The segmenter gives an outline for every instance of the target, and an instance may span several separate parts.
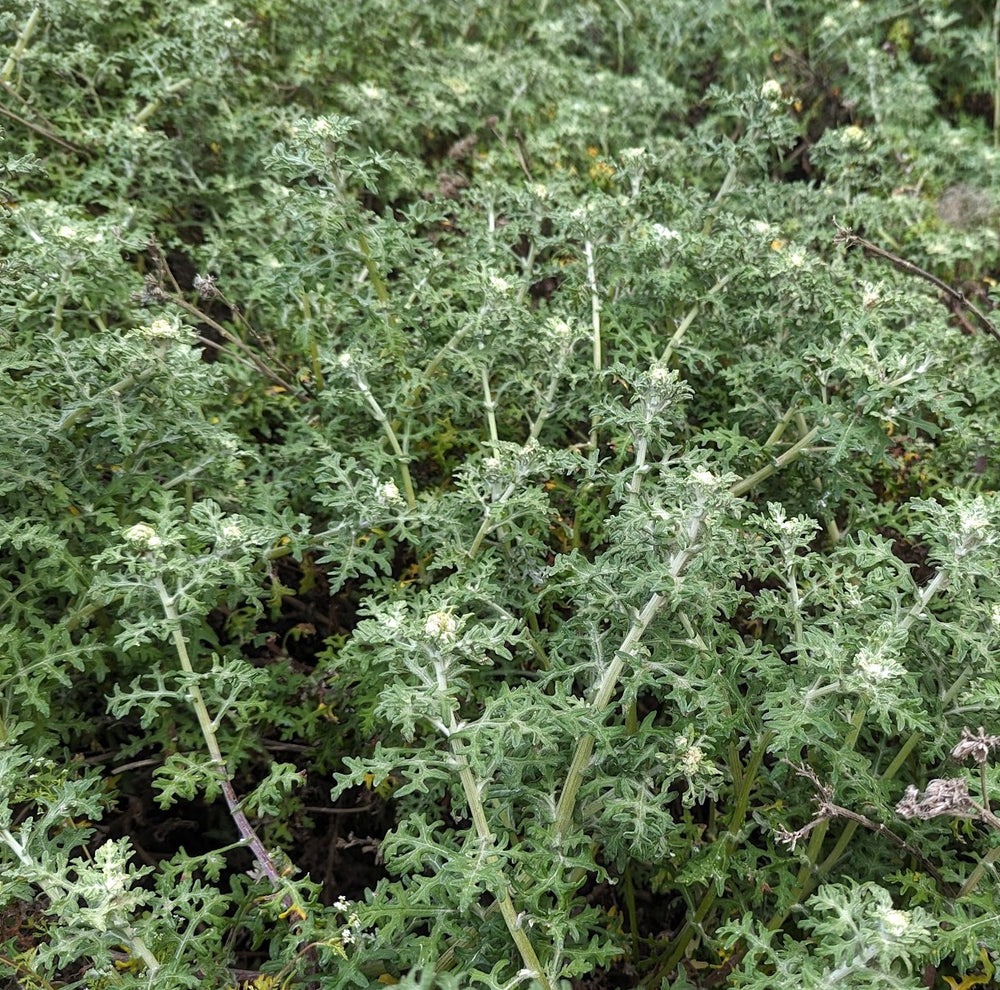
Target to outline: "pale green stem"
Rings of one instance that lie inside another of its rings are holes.
[[[532,273],[536,259],[537,249],[535,241],[531,240],[528,252],[522,263],[522,281],[517,296],[517,302],[522,302],[527,294],[532,281]]]
[[[181,484],[186,483],[199,476],[202,471],[210,464],[217,459],[217,454],[212,454],[202,459],[192,467],[177,475],[162,484],[162,489],[167,490],[176,487]]]
[[[88,417],[100,404],[100,400],[106,397],[113,399],[115,395],[133,387],[137,384],[145,381],[152,377],[152,373],[148,372],[138,378],[131,375],[97,393],[92,403],[77,407],[62,418],[55,427],[56,431],[64,432],[73,428]]]
[[[94,311],[94,308],[88,296],[83,296],[84,308],[90,318],[98,327],[100,331],[106,333],[108,330],[108,326],[100,314]]]
[[[698,302],[690,309],[677,327],[660,358],[659,364],[666,365],[669,361],[680,342],[700,312],[702,303]],[[734,277],[731,273],[718,280],[706,293],[706,298],[720,290]]]
[[[447,720],[449,745],[459,765],[459,776],[478,838],[484,850],[494,846],[496,841],[489,824],[476,778],[466,759],[462,743],[455,735],[459,727],[450,706],[446,706],[446,710],[443,714]],[[544,990],[553,990],[545,974],[531,942],[526,933],[526,919],[516,911],[508,888],[494,894],[509,933],[526,967],[538,981]],[[447,689],[447,674],[444,662],[439,662],[435,665],[438,688]]]
[[[560,347],[559,358],[550,377],[549,384],[541,404],[541,408],[535,420],[532,424],[527,441],[529,443],[538,439],[544,424],[555,407],[555,398],[566,362],[570,352],[568,347]]]
[[[513,904],[509,891],[504,891],[496,896],[496,902],[499,906],[509,933],[525,965],[533,974],[545,990],[552,989],[530,940],[524,930],[524,917],[520,918]],[[458,748],[453,743],[453,750],[462,762],[459,775],[477,833],[484,846],[493,845],[494,837],[489,827],[484,807],[480,798],[475,778]]]
[[[734,185],[738,175],[738,165],[734,162],[730,167],[707,212],[706,218],[702,228],[702,234],[706,236],[710,234],[715,217],[724,199],[729,193]]]
[[[993,112],[993,133],[994,147],[1000,147],[1000,0],[994,3],[993,20],[993,76],[994,88],[993,99],[994,105]]]
[[[216,737],[216,729],[199,688],[194,679],[195,673],[188,651],[174,597],[169,594],[161,577],[157,576],[152,584],[158,594],[168,625],[181,668],[189,677],[188,694],[212,762],[215,766],[221,788],[229,810],[242,838],[251,849],[256,860],[275,888],[280,888],[281,878],[268,852],[240,806],[231,782],[227,767]],[[285,902],[286,907],[291,907],[291,899],[286,895]]]
[[[404,491],[408,506],[412,509],[416,507],[416,499],[406,456],[401,447],[391,422],[373,394],[365,379],[360,373],[354,375],[355,382],[382,428],[396,456]]]
[[[227,341],[246,355],[252,367],[286,390],[290,394],[296,394],[296,388],[280,376],[253,352],[239,336],[231,332],[195,306],[188,302],[178,292],[170,294],[169,301],[211,327]],[[199,337],[201,343],[212,344],[207,338]],[[241,363],[248,364],[235,355],[229,355]],[[223,349],[215,344],[220,351]]]
[[[303,293],[299,298],[300,305],[302,309],[304,323],[307,328],[310,360],[314,379],[317,391],[324,391],[324,378],[319,358],[318,345],[315,333],[312,328],[312,315],[309,297],[307,293]]]
[[[962,899],[973,892],[987,871],[1000,857],[1000,847],[994,847],[985,854],[969,876],[958,892],[957,898]],[[998,827],[999,823],[993,827]]]
[[[493,448],[493,456],[499,459],[499,437],[495,413],[496,404],[492,394],[487,368],[484,364],[481,368],[481,380],[484,398],[484,405],[486,412],[491,444]]]
[[[162,105],[162,100],[158,98],[151,101],[141,110],[136,115],[133,119],[133,123],[137,125],[142,125],[158,111]],[[192,84],[193,78],[185,78],[166,87],[164,91],[167,95],[171,95],[180,91]]]
[[[364,233],[358,233],[358,242],[364,263],[377,297],[382,304],[388,304],[390,298],[386,284],[375,263],[374,257],[367,239]]]
[[[801,609],[801,601],[797,584],[796,567],[796,562],[798,558],[794,556],[786,558],[786,585],[789,591],[790,601],[793,612],[793,630],[795,647],[803,649],[803,627]]]
[[[510,482],[499,498],[488,507],[482,523],[467,553],[468,558],[474,558],[483,540],[492,528],[493,512],[494,507],[501,505],[509,499],[516,489],[516,484]]]
[[[127,930],[119,930],[131,952],[143,962],[149,975],[154,977],[161,965],[140,936],[132,934]]]
[[[389,290],[375,262],[375,257],[372,253],[371,247],[368,243],[368,238],[362,233],[358,233],[358,246],[361,250],[361,256],[364,260],[366,269],[379,302],[388,310],[389,302]],[[391,328],[399,324],[399,317],[392,313],[387,313],[386,320]]]
[[[633,497],[637,495],[643,478],[647,470],[646,465],[646,458],[648,450],[648,444],[645,437],[639,437],[635,443],[635,465],[633,470],[633,474],[628,486],[628,493]]]
[[[778,422],[770,435],[763,445],[765,449],[769,448],[779,442],[792,419],[796,416],[797,412],[795,406],[791,406],[786,411]]]
[[[32,35],[37,27],[41,14],[42,8],[40,4],[34,8],[27,21],[0,72],[0,81],[9,82],[15,68],[25,51]]]
[[[555,408],[554,401],[563,370],[571,349],[565,346],[560,352],[560,356],[552,373],[546,393],[542,400],[540,412],[532,425],[526,443],[536,441],[551,411]],[[516,490],[516,484],[510,483],[504,491],[488,508],[479,529],[467,553],[471,559],[477,553],[483,540],[493,527],[494,509],[508,500]],[[490,433],[495,455],[498,456],[497,446],[499,438],[494,415],[495,405],[493,401],[486,369],[482,368],[482,381],[486,406],[490,423]]]
[[[632,659],[632,652],[638,645],[648,625],[667,601],[667,595],[655,593],[636,615],[622,644],[598,685],[597,693],[590,706],[594,712],[602,712],[609,702],[625,664]],[[561,838],[571,823],[577,795],[593,750],[594,736],[587,732],[578,741],[558,802],[553,830],[556,837]],[[674,577],[681,572],[694,552],[691,548],[675,553],[670,569]]]
[[[836,544],[840,542],[842,535],[833,514],[828,512],[824,512],[825,520],[825,528],[832,544]],[[805,418],[801,412],[797,412],[795,416],[800,435],[804,435],[807,431],[807,427]],[[823,487],[821,478],[817,476],[813,480],[813,485],[822,497]]]
[[[817,425],[791,447],[781,455],[773,460],[772,463],[763,467],[753,474],[735,484],[730,490],[733,495],[738,496],[744,495],[759,483],[780,470],[796,458],[809,446],[820,430],[820,426]]]
[[[829,825],[829,819],[821,821],[812,832],[806,854],[807,861],[800,870],[796,882],[796,888],[793,893],[792,904],[801,903],[815,885],[818,868],[817,866],[822,847]],[[855,711],[850,728],[842,748],[845,752],[853,750],[867,714],[867,705],[861,703]],[[781,923],[787,915],[784,911],[781,915]]]
[[[939,592],[947,588],[949,582],[946,574],[942,569],[935,576],[924,588],[919,595],[917,601],[900,621],[899,626],[904,631],[908,631],[916,619],[924,617],[924,610],[934,596]]]
[[[64,278],[57,293],[56,302],[53,314],[53,335],[57,336],[61,335],[63,328],[63,317],[66,295],[63,286],[65,282]]]
[[[443,347],[436,353],[425,369],[423,376],[425,380],[429,381],[445,357],[456,348],[461,341],[473,328],[474,324],[470,322],[456,331]],[[415,397],[419,394],[423,386],[418,386]]]
[[[584,242],[584,252],[586,260],[586,276],[591,298],[592,334],[592,361],[595,377],[600,375],[603,367],[602,348],[601,315],[601,302],[596,279],[596,270],[593,246],[589,240]],[[597,435],[596,422],[591,423],[590,446],[595,449],[597,445]]]

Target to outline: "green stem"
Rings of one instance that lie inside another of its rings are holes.
[[[522,282],[517,294],[517,302],[522,303],[527,295],[532,282],[532,275],[536,258],[537,246],[533,238],[530,242],[528,253],[522,263]]]
[[[526,444],[530,444],[537,440],[550,413],[555,407],[555,397],[564,368],[571,352],[570,347],[562,347],[552,372],[546,393],[542,399],[540,410],[530,429]],[[498,499],[494,500],[488,507],[484,518],[467,554],[471,558],[475,556],[479,549],[483,540],[493,527],[494,509],[508,500],[516,490],[516,484],[510,483]],[[481,371],[482,375],[482,384],[489,423],[490,437],[495,456],[499,455],[497,448],[499,437],[495,417],[495,406],[486,370],[484,366]]]
[[[633,473],[627,489],[629,495],[634,498],[638,495],[639,490],[643,477],[647,470],[646,463],[646,459],[648,451],[648,445],[646,437],[640,436],[635,440],[635,463],[633,469]]]
[[[477,834],[484,849],[495,844],[495,837],[490,829],[477,781],[465,757],[463,745],[452,735],[458,728],[453,712],[449,712],[450,731],[449,735],[450,747],[460,765],[459,776]],[[554,990],[544,972],[533,946],[525,931],[524,918],[518,915],[508,889],[496,894],[496,900],[509,933],[526,967],[536,979],[544,990]]]
[[[51,901],[57,900],[64,893],[73,893],[73,885],[64,878],[41,867],[7,828],[0,828],[0,839],[14,854],[23,866],[30,869],[35,876],[39,886]],[[115,934],[146,966],[150,976],[155,976],[161,965],[140,936],[132,934],[131,927],[127,922],[123,927],[114,927]]]
[[[93,397],[93,401],[85,405],[78,406],[62,418],[54,428],[59,432],[65,432],[72,429],[92,414],[95,408],[99,408],[100,402],[105,396],[112,397],[148,380],[153,377],[153,372],[148,372],[138,377],[130,375],[116,383],[102,390]]]
[[[678,345],[700,312],[702,303],[698,302],[690,309],[677,327],[661,357],[659,363],[664,365],[668,363]],[[734,274],[730,273],[718,280],[706,293],[706,298],[721,290],[732,278]]]
[[[381,303],[388,304],[390,299],[389,293],[385,282],[377,268],[366,234],[358,232],[358,242],[364,263],[377,297]]]
[[[194,679],[195,674],[182,628],[181,618],[176,608],[174,597],[169,594],[161,577],[157,576],[152,584],[159,596],[181,668],[189,678],[188,694],[212,762],[215,766],[221,788],[229,810],[241,836],[250,849],[262,870],[276,889],[281,887],[281,878],[268,852],[243,811],[232,786],[230,775],[216,737],[216,729],[199,688]],[[286,907],[291,907],[291,898],[287,895],[284,900]]]
[[[64,278],[57,293],[56,302],[53,314],[53,327],[52,332],[55,337],[61,335],[63,328],[63,316],[66,296],[64,288],[65,279]]]
[[[993,142],[995,148],[1000,147],[1000,0],[994,3],[993,20],[993,82],[994,86],[993,101]]]
[[[600,714],[609,703],[625,665],[631,658],[650,622],[667,601],[667,595],[655,592],[641,611],[636,614],[621,646],[599,682],[595,698],[591,703],[591,710]],[[555,836],[560,839],[567,830],[572,819],[577,795],[593,750],[594,737],[588,732],[579,738],[558,802],[553,830]],[[769,465],[730,488],[732,495],[743,496],[758,482],[791,463],[809,444],[819,431],[818,425]],[[688,520],[688,534],[691,538],[691,545],[675,552],[670,561],[669,574],[676,579],[683,573],[696,551],[695,542],[704,522],[703,512]]]
[[[738,165],[734,162],[729,168],[725,177],[709,209],[709,215],[703,229],[706,234],[710,232],[713,219],[723,199],[727,196],[734,185],[738,174]]]
[[[796,882],[796,888],[793,894],[792,903],[797,904],[802,902],[815,885],[821,867],[817,865],[829,824],[829,820],[824,820],[812,831],[807,852],[807,861],[800,870]],[[867,706],[861,703],[855,711],[849,731],[844,741],[842,749],[845,753],[853,750],[867,714]],[[852,835],[857,826],[853,821],[843,831]],[[782,914],[782,922],[787,915]],[[828,856],[826,863],[831,862]]]
[[[631,861],[626,864],[624,872],[624,884],[626,908],[628,914],[630,935],[632,942],[632,962],[636,964],[639,960],[639,953],[640,949],[635,890],[632,874],[632,866]]]
[[[793,405],[788,408],[776,425],[774,429],[764,444],[764,448],[767,449],[779,442],[792,419],[797,416],[797,408]]]
[[[490,439],[493,449],[493,456],[499,458],[499,438],[495,412],[496,408],[496,403],[492,395],[488,372],[485,363],[481,368],[481,381],[484,398],[484,407],[486,411]]]
[[[447,355],[454,350],[461,341],[475,326],[471,321],[456,331],[448,341],[437,352],[424,370],[423,378],[426,382],[432,378],[438,367]],[[416,390],[413,398],[415,402],[423,388],[422,384]]]
[[[284,379],[255,354],[253,350],[247,346],[241,338],[224,327],[197,307],[189,303],[178,293],[171,293],[168,297],[169,301],[208,325],[227,341],[246,355],[252,367],[276,384],[280,386],[290,394],[295,395],[299,393],[296,387]],[[207,338],[199,337],[202,343],[212,344]],[[223,348],[216,344],[216,349],[222,352]]]
[[[1000,859],[1000,847],[994,847],[987,852],[974,869],[960,889],[957,896],[959,900],[967,896],[973,892],[990,866]]]
[[[41,14],[41,5],[34,8],[27,21],[0,72],[0,81],[9,82],[14,69],[26,50],[28,43],[38,24]]]
[[[483,540],[493,527],[493,509],[505,503],[515,491],[517,486],[513,483],[509,483],[500,497],[487,507],[486,514],[466,555],[471,559],[477,554]]]
[[[666,595],[655,592],[641,611],[637,613],[622,644],[598,685],[597,693],[591,704],[592,711],[600,713],[607,707],[625,664],[632,659],[632,652],[638,645],[644,632],[654,617],[667,601]],[[578,741],[558,802],[553,830],[556,837],[560,838],[566,833],[572,819],[576,798],[593,751],[594,735],[585,732]],[[689,548],[675,553],[670,570],[674,576],[679,575],[693,554],[693,549]]]
[[[409,508],[413,510],[416,506],[416,500],[407,458],[399,443],[397,436],[390,420],[378,402],[362,375],[357,374],[354,379],[358,387],[381,426],[396,456],[405,495]]]
[[[586,276],[591,298],[592,336],[592,364],[595,378],[599,377],[603,367],[601,317],[601,302],[596,279],[596,270],[593,245],[589,240],[584,242],[584,250],[586,261]],[[591,423],[590,446],[595,449],[597,445],[596,420]]]
[[[139,111],[133,119],[133,123],[137,125],[142,125],[158,111],[162,105],[162,101],[159,97],[147,103],[143,109]],[[170,95],[180,91],[192,84],[193,78],[185,78],[166,87],[164,91],[166,94]]]
[[[792,901],[788,908],[776,913],[768,923],[769,930],[776,930],[784,923],[792,906],[801,903],[814,888],[820,877],[826,875],[841,858],[858,827],[858,822],[851,821],[844,827],[833,848],[823,860],[819,861],[823,841],[827,833],[830,821],[825,819],[812,831],[807,852],[807,862],[800,871]],[[921,589],[914,604],[899,620],[899,628],[906,633],[915,621],[923,615],[925,609],[933,597],[948,586],[948,579],[944,571],[939,571],[931,581]],[[913,732],[880,779],[886,781],[895,776],[909,754],[919,741],[920,735]],[[856,744],[867,712],[866,705],[860,705],[856,711],[843,747],[846,752],[852,750]],[[948,695],[952,696],[959,688],[954,684]]]
[[[821,429],[818,425],[813,428],[780,456],[775,458],[772,463],[763,467],[734,485],[730,490],[733,495],[742,496],[752,489],[761,481],[765,480],[797,458],[811,443]]]
[[[764,756],[774,733],[769,730],[762,735],[752,753],[745,769],[740,772],[733,814],[724,840],[728,854],[735,849],[741,831],[748,815],[751,792]],[[716,901],[717,896],[715,886],[710,886],[705,892],[692,917],[686,920],[682,928],[672,941],[672,950],[661,972],[672,973],[680,963],[691,939],[699,930],[702,923]],[[734,773],[734,783],[738,777]]]
[[[541,433],[544,424],[551,413],[556,408],[555,399],[565,366],[570,354],[570,349],[566,347],[560,347],[558,359],[552,371],[546,392],[542,400],[539,412],[530,429],[527,443],[537,440]]]

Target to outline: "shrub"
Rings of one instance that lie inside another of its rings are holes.
[[[472,3],[79,5],[53,2],[0,14],[6,148],[0,322],[5,344],[0,785],[1,971],[25,985],[102,986],[598,986],[600,968],[637,987],[916,986],[991,978],[996,938],[991,758],[1000,590],[997,556],[995,327],[990,314],[998,261],[991,173],[997,163],[992,18],[958,5],[818,7],[686,2],[638,11],[617,3],[480,6]],[[957,50],[982,56],[964,88],[953,81]]]

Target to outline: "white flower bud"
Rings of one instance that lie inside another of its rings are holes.
[[[392,480],[378,485],[376,493],[376,497],[380,504],[387,505],[396,505],[402,503],[403,499],[397,485]]]
[[[989,524],[989,518],[979,500],[972,508],[963,509],[960,514],[960,525],[964,536],[980,536]]]
[[[887,933],[895,937],[902,936],[911,925],[911,918],[910,913],[896,909],[890,909],[883,912],[882,919],[884,929]]]
[[[556,339],[568,339],[573,337],[573,330],[569,323],[562,319],[551,318],[546,323],[547,328]]]
[[[675,230],[671,229],[660,223],[654,223],[651,227],[652,232],[657,239],[665,243],[681,239],[680,233]]]
[[[140,545],[148,549],[153,549],[162,545],[162,540],[157,534],[153,527],[146,524],[136,524],[129,529],[124,533],[124,537],[128,542]]]
[[[457,626],[455,619],[446,611],[438,611],[428,616],[425,622],[424,630],[427,635],[442,642],[449,642],[454,639]]]
[[[760,95],[762,99],[772,101],[780,99],[782,95],[782,91],[781,84],[777,81],[773,79],[768,79],[761,85]]]
[[[698,771],[704,759],[704,754],[700,747],[694,746],[689,746],[681,755],[680,762],[681,768],[686,775],[693,775]]]
[[[872,144],[871,139],[864,129],[856,125],[851,125],[841,129],[838,132],[842,144],[847,147],[866,148]]]

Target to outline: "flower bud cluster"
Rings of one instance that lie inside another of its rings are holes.
[[[133,526],[124,532],[124,537],[128,542],[136,545],[146,550],[156,549],[162,545],[163,541],[154,528],[146,524],[139,523]]]

